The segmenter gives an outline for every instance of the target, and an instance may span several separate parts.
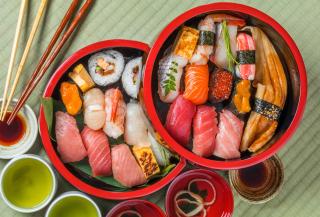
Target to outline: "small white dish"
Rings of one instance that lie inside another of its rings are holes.
[[[26,130],[24,135],[19,141],[19,142],[13,145],[9,146],[7,146],[0,144],[0,159],[10,159],[16,157],[16,156],[24,154],[29,151],[34,144],[38,134],[38,125],[36,116],[34,112],[29,105],[25,104],[21,109],[19,113],[24,119],[26,123]],[[17,99],[13,99],[9,107],[9,112],[17,102]],[[0,105],[1,107],[2,100],[1,98],[0,101]]]
[[[49,217],[50,213],[57,203],[64,199],[68,197],[74,197],[74,196],[83,198],[90,202],[95,208],[97,212],[98,216],[98,217],[102,217],[101,211],[97,205],[90,197],[83,193],[78,191],[69,191],[64,193],[59,196],[51,203],[46,212],[45,217]]]
[[[56,194],[58,182],[57,183],[57,178],[55,173],[51,166],[45,160],[40,157],[36,155],[30,154],[25,154],[14,158],[7,163],[1,172],[0,177],[0,193],[2,198],[6,205],[7,205],[14,210],[23,213],[31,213],[36,212],[42,209],[48,205],[52,200],[53,199],[55,194]],[[11,166],[15,164],[17,162],[24,159],[33,159],[38,161],[45,165],[46,167],[49,171],[51,175],[52,179],[52,189],[45,201],[43,201],[38,205],[34,207],[30,208],[25,208],[19,207],[10,202],[6,196],[4,192],[3,184],[3,180],[5,175],[9,170]]]

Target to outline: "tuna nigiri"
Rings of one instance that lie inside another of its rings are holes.
[[[197,111],[195,116],[193,120],[193,147],[192,151],[199,156],[208,157],[212,155],[215,145],[215,138],[218,131],[217,123],[218,123],[217,119],[217,115],[215,111],[215,108],[210,106],[202,105],[197,108]]]
[[[92,169],[94,177],[95,176],[108,176],[112,174],[111,161],[111,154],[107,136],[105,134],[102,130],[96,130],[98,131],[93,130],[88,127],[86,127],[82,130],[81,135],[82,139],[85,146],[87,150],[89,159],[89,163]]]
[[[175,101],[171,104],[168,114],[167,114],[165,126],[168,131],[175,140],[179,143],[185,146],[188,144],[190,136],[191,130],[192,120],[194,115],[196,111],[196,106],[188,100],[186,99],[181,95],[179,95]]]
[[[239,148],[243,131],[244,123],[239,119],[231,112],[228,110],[223,110],[220,114],[219,131],[216,137],[215,146],[215,148],[213,154],[216,156],[226,159],[230,159],[239,158],[240,156]]]
[[[84,94],[84,123],[90,128],[94,130],[97,130],[102,128],[105,122],[106,117],[105,110],[104,94],[101,90],[97,88],[93,88],[88,91]]]
[[[150,142],[148,138],[148,131],[147,126],[145,122],[146,117],[143,115],[145,115],[141,107],[138,103],[134,102],[131,102],[127,104],[127,108],[125,126],[125,131],[124,138],[126,143],[130,145],[135,145],[141,147],[146,146],[150,146]]]
[[[185,91],[183,95],[183,97],[189,100],[193,103],[197,105],[202,104],[206,102],[208,98],[208,90],[209,74],[208,65],[189,65],[186,67],[185,84]]]
[[[236,67],[236,73],[239,78],[249,80],[253,80],[255,76],[255,44],[253,38],[249,35],[245,33],[239,33],[237,37],[237,60],[238,64]]]
[[[57,143],[57,149],[63,162],[65,163],[76,162],[81,160],[87,156],[87,152],[82,141],[79,130],[77,126],[75,118],[64,112],[59,111],[55,113],[56,120],[55,127],[55,131]]]
[[[126,144],[121,144],[114,146],[111,150],[112,161],[112,165],[113,177],[119,182],[123,185],[127,187],[130,187],[138,185],[143,184],[147,181],[143,172],[141,168],[138,164],[135,158]]]
[[[111,137],[116,139],[124,133],[124,125],[126,110],[126,105],[124,101],[123,96],[120,90],[115,88],[111,88],[105,92],[105,105],[106,117],[105,124],[103,130],[107,135]]]

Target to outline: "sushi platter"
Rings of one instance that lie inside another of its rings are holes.
[[[12,158],[0,173],[0,193],[5,203],[14,210],[24,213],[36,212],[46,207],[45,217],[166,217],[231,217],[234,210],[234,195],[238,194],[242,200],[252,204],[264,203],[276,197],[284,182],[284,167],[276,153],[283,147],[299,125],[306,104],[307,82],[303,60],[292,38],[275,20],[258,10],[244,5],[231,3],[214,3],[197,7],[183,13],[168,24],[161,32],[151,46],[139,41],[116,39],[100,41],[81,48],[59,64],[48,81],[40,100],[38,123],[31,123],[35,115],[25,102],[32,92],[90,6],[93,1],[87,0],[77,16],[57,46],[53,46],[79,1],[74,0],[71,5],[30,80],[19,99],[15,101],[5,97],[1,101],[0,124],[0,154],[1,158]],[[28,141],[34,143],[38,126],[42,144],[49,161],[35,155],[25,153],[31,148],[18,148]],[[165,211],[146,199],[168,186],[165,197]],[[75,189],[56,196],[59,183],[59,175]],[[120,202],[106,213],[101,212],[99,204],[110,200]],[[229,174],[227,180],[219,172],[213,170],[223,170]],[[23,0],[21,8],[22,13],[25,5]],[[50,49],[54,50],[50,57]],[[29,179],[31,184],[26,186]]]

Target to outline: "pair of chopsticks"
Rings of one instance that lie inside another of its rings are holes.
[[[75,11],[80,0],[73,0],[69,8],[61,22],[58,27],[47,48],[41,58],[37,66],[19,99],[16,104],[7,121],[9,125],[13,120],[16,115],[23,106],[36,86],[44,75],[66,42],[74,31],[78,25],[80,21],[84,16],[94,0],[87,0],[83,5],[63,35],[60,41],[54,49],[54,47],[59,37],[67,24],[70,20],[72,15]],[[49,53],[52,53],[50,57],[48,59]]]
[[[24,14],[25,14],[28,0],[22,0],[20,9],[19,13],[18,22],[14,39],[14,41],[7,74],[5,86],[1,108],[0,115],[0,120],[3,121],[6,115],[9,106],[13,96],[18,82],[22,72],[28,55],[34,38],[44,11],[48,0],[42,0],[33,24],[32,29],[28,38],[27,43],[20,62],[18,67],[12,87],[8,97],[7,96],[12,75],[13,67],[18,46],[18,43],[21,31]]]

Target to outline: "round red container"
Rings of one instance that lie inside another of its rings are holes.
[[[234,169],[246,167],[256,164],[268,158],[273,155],[283,147],[296,130],[302,118],[307,98],[307,81],[306,72],[303,60],[299,51],[293,40],[282,26],[269,16],[258,10],[244,5],[233,3],[213,3],[191,9],[174,19],[160,34],[154,44],[149,54],[146,65],[144,84],[144,94],[146,103],[146,108],[150,118],[155,128],[172,149],[190,161],[202,166],[215,169]],[[157,104],[156,98],[157,90],[157,75],[158,63],[164,51],[173,41],[179,27],[192,19],[199,19],[200,15],[213,12],[220,13],[227,13],[232,15],[239,16],[251,21],[254,25],[258,25],[268,36],[274,44],[281,58],[284,65],[288,80],[288,95],[285,108],[283,112],[285,114],[279,125],[276,133],[270,142],[271,146],[266,150],[260,153],[245,159],[223,161],[207,159],[196,155],[176,142],[168,133],[160,120],[155,104]]]
[[[93,186],[82,180],[71,172],[61,160],[54,148],[53,144],[50,137],[42,106],[40,106],[39,123],[40,133],[43,145],[50,160],[59,173],[71,184],[80,190],[91,195],[105,199],[122,200],[136,198],[146,196],[159,190],[172,181],[182,170],[185,166],[186,162],[182,157],[180,161],[176,167],[165,177],[155,183],[144,188],[135,189],[131,191],[123,192],[119,192],[109,191]],[[147,55],[150,49],[148,45],[141,42],[117,39],[115,40],[108,40],[95,43],[81,49],[76,52],[61,64],[59,68],[55,72],[49,81],[44,92],[43,97],[51,97],[59,81],[65,73],[67,73],[70,68],[82,58],[86,56],[104,49],[116,47],[119,48],[132,48],[143,51]]]
[[[160,208],[155,204],[145,200],[129,200],[120,203],[111,209],[109,213],[108,213],[106,217],[116,217],[124,211],[130,210],[134,210],[136,211],[143,216],[162,217],[166,217],[166,216]]]
[[[191,180],[204,178],[209,181],[214,185],[216,193],[216,199],[214,203],[207,209],[207,216],[214,217],[228,217],[232,216],[234,206],[233,195],[231,190],[229,186],[225,180],[221,176],[214,172],[208,170],[202,169],[197,169],[195,170],[188,171],[180,175],[171,183],[166,195],[166,199],[165,203],[167,215],[171,217],[175,217],[174,197],[179,191],[187,189],[188,184]],[[211,192],[208,192],[209,197],[210,196]]]

